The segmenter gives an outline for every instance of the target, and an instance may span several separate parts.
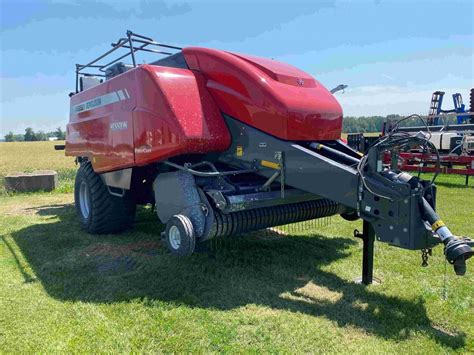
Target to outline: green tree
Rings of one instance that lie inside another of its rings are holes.
[[[55,132],[55,134],[58,140],[65,140],[65,132],[60,128],[62,127],[58,127]]]
[[[15,134],[14,137],[14,141],[19,142],[25,141],[24,140],[24,134]]]
[[[36,139],[35,133],[31,127],[27,127],[25,130],[24,141],[35,141]]]
[[[7,142],[11,142],[15,141],[15,136],[13,132],[11,131],[6,135],[5,136],[5,141]]]
[[[47,141],[48,139],[48,138],[45,132],[41,131],[39,131],[35,133],[35,140],[38,141]]]

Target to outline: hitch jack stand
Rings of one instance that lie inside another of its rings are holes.
[[[362,272],[362,277],[356,279],[356,283],[360,283],[366,285],[372,284],[374,280],[373,273],[374,250],[375,234],[374,230],[371,224],[367,221],[363,221],[363,231],[361,234],[358,230],[354,230],[354,236],[363,240],[363,249]],[[381,281],[376,280],[377,284]]]

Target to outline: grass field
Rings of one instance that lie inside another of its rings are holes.
[[[62,184],[69,187],[58,192],[27,194],[3,194],[0,199],[0,352],[218,352],[289,352],[394,353],[474,353],[474,262],[465,277],[457,277],[445,263],[441,246],[435,249],[427,267],[422,269],[420,253],[376,243],[375,275],[382,280],[382,284],[365,287],[352,282],[361,272],[361,242],[352,237],[353,228],[361,228],[361,222],[350,223],[333,216],[331,225],[310,229],[301,228],[286,237],[257,232],[245,237],[228,239],[209,245],[211,251],[180,260],[169,255],[159,241],[161,226],[151,208],[140,208],[134,229],[119,235],[93,236],[82,233],[76,220],[69,173],[61,175]],[[474,187],[464,187],[464,177],[440,176],[439,182],[438,208],[445,222],[459,235],[474,235],[473,216]],[[50,143],[25,143],[4,146],[0,143],[0,175],[15,170],[43,168],[74,172],[72,160],[53,150]]]
[[[45,141],[43,142],[16,142],[0,143],[0,195],[5,194],[3,179],[6,174],[18,172],[31,172],[35,170],[47,170],[52,169],[58,172],[60,184],[58,188],[58,192],[71,192],[73,188],[73,184],[76,168],[73,157],[66,157],[63,151],[58,151],[54,150],[54,145],[59,144],[64,144],[64,141],[57,141],[53,142]]]

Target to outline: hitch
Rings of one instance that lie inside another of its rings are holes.
[[[423,204],[424,214],[427,222],[431,224],[432,229],[439,237],[445,246],[444,251],[445,256],[448,262],[453,265],[456,275],[463,276],[466,272],[466,261],[474,255],[474,252],[471,247],[474,243],[470,238],[456,238],[440,218],[428,202],[423,197]]]
[[[452,263],[456,275],[463,276],[466,272],[466,260],[467,260],[474,255],[474,252],[471,247],[474,245],[474,241],[468,238],[458,238],[452,237],[444,241],[445,245],[444,253],[447,260],[451,265]]]
[[[398,246],[413,250],[422,249],[422,266],[427,266],[428,255],[427,250],[443,241],[446,260],[453,265],[455,273],[462,276],[466,273],[466,261],[474,255],[471,240],[454,236],[435,211],[436,189],[434,182],[435,175],[430,183],[397,169],[398,151],[404,147],[421,146],[424,150],[437,152],[436,148],[428,138],[428,133],[421,132],[414,136],[408,136],[395,130],[377,141],[361,159],[357,169],[360,177],[358,207],[362,218],[371,221],[372,225],[380,240]],[[391,169],[382,163],[389,152]]]

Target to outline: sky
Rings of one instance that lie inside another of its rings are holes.
[[[248,1],[222,1],[82,0],[0,0],[1,29],[0,38],[0,137],[11,131],[22,133],[27,126],[36,130],[53,131],[57,126],[66,127],[69,111],[69,92],[74,90],[74,71],[76,63],[84,63],[104,52],[129,29],[165,43],[209,47],[268,57],[289,63],[308,72],[329,89],[341,84],[349,85],[346,90],[335,94],[347,116],[427,113],[432,92],[440,89],[450,95],[443,108],[452,109],[451,93],[462,93],[465,104],[469,102],[468,92],[474,85],[474,1],[405,1],[401,0],[319,1]]]

